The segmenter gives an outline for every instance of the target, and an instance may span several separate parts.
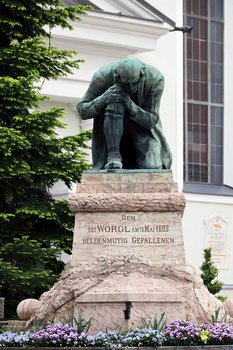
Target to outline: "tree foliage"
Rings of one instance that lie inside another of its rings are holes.
[[[214,264],[213,264],[211,251],[211,247],[204,249],[204,260],[201,266],[201,278],[203,279],[203,283],[204,283],[211,294],[215,294],[221,291],[223,283],[217,280],[216,278],[218,275],[218,270]]]
[[[19,301],[28,297],[38,297],[56,281],[63,267],[63,263],[57,258],[62,251],[70,253],[71,247],[73,220],[73,215],[69,210],[66,201],[55,201],[50,194],[50,189],[60,179],[69,187],[75,182],[79,181],[83,170],[89,167],[85,158],[86,141],[90,139],[90,133],[84,133],[76,136],[58,137],[57,130],[66,126],[61,121],[65,111],[61,108],[56,108],[46,111],[40,111],[38,103],[46,98],[39,94],[42,79],[56,79],[72,72],[74,68],[78,68],[82,60],[73,58],[74,52],[57,48],[50,45],[51,28],[58,26],[72,29],[70,23],[74,20],[79,20],[79,16],[85,14],[84,6],[65,7],[59,0],[0,0],[0,160],[0,274],[1,296],[6,297],[6,317],[12,316],[10,304],[14,310]]]

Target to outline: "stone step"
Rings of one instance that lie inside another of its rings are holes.
[[[8,320],[4,321],[7,322],[6,330],[15,332],[26,331],[26,329],[27,321],[17,320]]]

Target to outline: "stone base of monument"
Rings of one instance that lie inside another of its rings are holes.
[[[6,322],[7,324],[4,329],[4,330],[8,331],[12,331],[17,332],[26,331],[27,327],[27,323],[26,321],[18,320],[7,320]]]
[[[109,329],[118,329],[122,331],[143,326],[144,319],[147,323],[159,317],[164,311],[168,322],[177,319],[183,319],[201,323],[211,321],[211,316],[220,307],[225,314],[223,304],[211,294],[203,284],[201,279],[192,267],[186,265],[181,221],[185,203],[183,194],[177,192],[177,187],[173,180],[171,171],[129,170],[111,172],[103,171],[96,172],[92,171],[84,173],[81,184],[77,185],[77,192],[70,199],[70,208],[75,214],[75,227],[71,262],[67,266],[60,279],[51,290],[43,294],[40,300],[40,304],[30,322],[66,322],[82,313],[82,317],[87,321],[91,319],[91,332]]]
[[[172,171],[156,172],[144,172],[138,173],[134,171],[109,173],[87,173],[83,175],[82,182],[77,188],[77,193],[70,198],[70,207],[76,214],[71,266],[86,265],[108,265],[114,261],[119,262],[123,259],[134,259],[146,264],[156,264],[166,262],[173,264],[184,264],[185,260],[181,219],[185,204],[184,195],[177,193],[177,189],[172,179]]]

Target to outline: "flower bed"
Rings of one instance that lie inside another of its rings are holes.
[[[231,350],[233,349],[232,345],[212,345],[203,346],[202,347],[198,346],[181,346],[177,348],[176,346],[162,346],[158,349],[162,350],[200,350],[200,348],[203,350]],[[23,350],[21,349],[30,350],[35,350],[40,348],[37,347],[24,347],[26,348],[18,347],[4,347],[4,350]],[[46,350],[63,350],[72,349],[72,347],[44,347],[40,349]],[[114,348],[114,350],[138,350],[139,348],[137,347],[122,347],[118,348]],[[159,348],[157,347],[141,347],[140,346],[140,350],[148,350],[157,349]],[[93,350],[93,347],[79,347],[79,350]],[[102,347],[98,347],[94,349],[97,350],[104,350],[107,348]]]
[[[91,348],[95,347],[108,349],[125,348],[134,348],[143,347],[144,349],[150,347],[161,347],[165,350],[179,346],[180,349],[194,348],[200,346],[206,345],[211,349],[217,349],[221,348],[233,350],[233,327],[225,323],[216,323],[199,325],[188,321],[178,320],[166,325],[162,331],[155,329],[151,327],[147,328],[139,328],[135,330],[131,330],[122,333],[114,331],[104,332],[98,332],[93,335],[89,335],[85,330],[79,331],[77,327],[66,324],[51,324],[44,328],[35,332],[4,332],[0,334],[0,347],[4,347],[6,350],[13,347],[14,349],[23,347],[32,348],[36,348],[40,347],[47,348],[63,348],[72,347]]]

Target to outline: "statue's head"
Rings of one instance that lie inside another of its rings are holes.
[[[134,92],[137,91],[140,80],[142,78],[144,65],[142,62],[135,58],[125,58],[121,60],[118,63],[116,70],[116,82],[117,82],[122,85],[128,90],[130,90],[130,92]]]

